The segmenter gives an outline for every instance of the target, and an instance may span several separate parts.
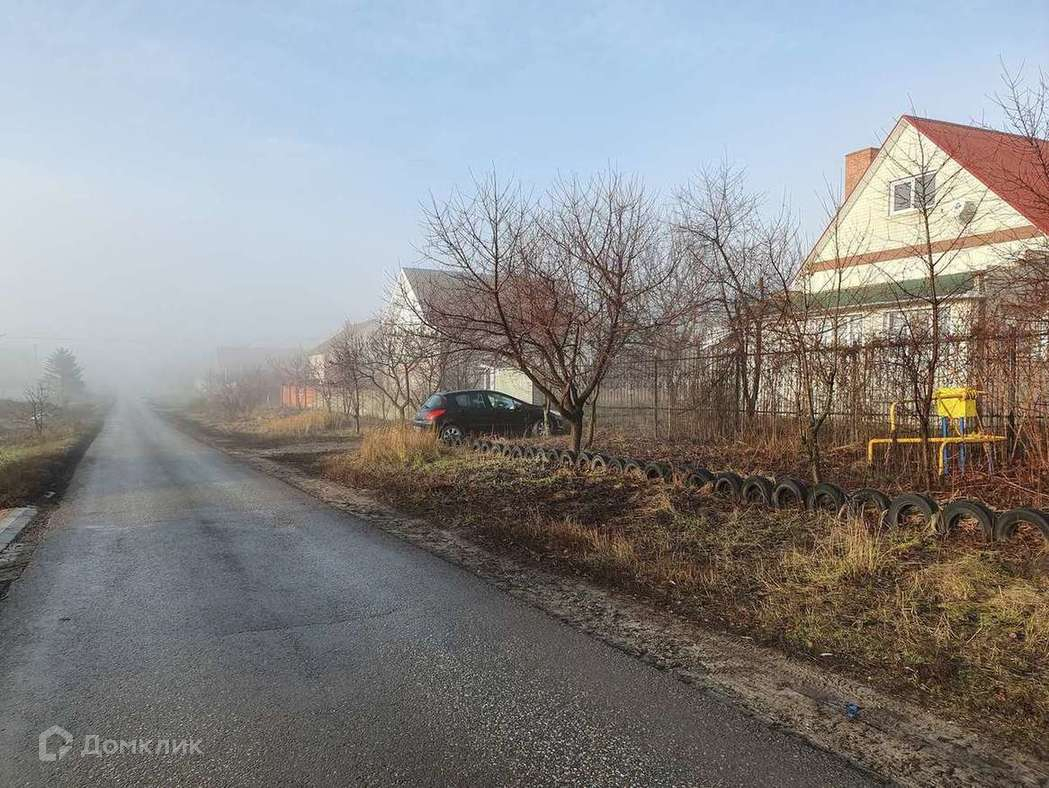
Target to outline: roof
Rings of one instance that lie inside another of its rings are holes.
[[[932,291],[928,277],[900,281],[891,281],[856,287],[820,291],[810,294],[816,307],[825,309],[834,308],[845,309],[858,307],[900,303],[932,298]],[[957,297],[965,294],[974,289],[976,282],[976,275],[972,272],[938,275],[935,281],[938,296],[942,298]],[[804,294],[800,291],[796,291],[798,299]]]
[[[456,286],[466,276],[460,272],[416,267],[402,267],[402,271],[409,285],[417,297],[436,288]]]
[[[988,129],[908,115],[901,118],[918,130],[1044,233],[1049,234],[1049,140],[1031,140],[1021,136]]]
[[[333,335],[323,342],[308,351],[309,356],[325,354],[340,337],[345,333],[365,335],[371,332],[379,322],[376,318],[366,320],[354,323],[347,323],[345,327],[337,333]]]

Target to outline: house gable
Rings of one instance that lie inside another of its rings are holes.
[[[922,212],[894,204],[894,185],[924,173],[933,175],[930,181],[934,209],[930,216],[931,249],[943,266],[936,273],[944,275],[985,269],[1019,253],[1025,241],[1046,234],[1015,204],[1018,199],[1015,188],[1006,199],[987,184],[990,179],[987,168],[973,163],[1004,135],[971,128],[971,135],[982,139],[980,146],[959,141],[955,125],[904,116],[896,125],[807,258],[804,269],[806,287],[814,291],[840,287],[861,287],[928,275],[922,258],[926,252]],[[962,206],[965,212],[960,220],[956,206]],[[909,193],[906,184],[900,191],[905,196]],[[920,189],[913,183],[914,195]]]

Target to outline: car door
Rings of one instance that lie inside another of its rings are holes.
[[[484,392],[478,391],[469,391],[455,394],[456,417],[465,431],[472,433],[486,433],[492,430],[491,408]]]
[[[521,401],[502,393],[488,391],[487,395],[492,407],[494,431],[502,434],[515,433],[521,433],[526,429],[527,410]]]

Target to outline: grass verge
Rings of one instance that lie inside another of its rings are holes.
[[[28,431],[12,432],[0,435],[0,508],[37,504],[49,492],[61,493],[73,470],[101,426],[101,416],[95,408],[82,407],[70,411],[46,429],[43,434]]]
[[[696,491],[635,481],[619,476],[584,475],[437,447],[430,436],[391,428],[366,434],[360,453],[333,456],[320,469],[327,478],[370,490],[374,496],[407,512],[432,518],[487,546],[526,560],[646,597],[700,623],[743,634],[860,677],[885,690],[909,697],[1046,758],[1049,754],[1043,734],[1049,723],[1049,554],[1037,539],[988,548],[974,533],[946,541],[912,528],[880,532],[860,520],[846,521],[806,513],[735,507]]]

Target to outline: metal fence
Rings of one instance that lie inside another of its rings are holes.
[[[675,355],[635,349],[620,361],[603,382],[597,402],[598,425],[629,429],[653,437],[704,439],[795,431],[806,400],[796,354],[781,349],[743,355],[727,350]],[[935,386],[970,386],[980,390],[980,424],[984,429],[1045,440],[1049,401],[1049,334],[1016,334],[942,339],[938,347],[940,360],[935,369]],[[889,405],[898,401],[905,425],[917,427],[913,410],[915,373],[933,354],[932,342],[872,342],[866,345],[828,349],[809,357],[809,363],[824,372],[834,369],[834,383],[819,393],[831,392],[827,430],[846,440],[861,440],[886,431]],[[749,402],[743,382],[744,373],[755,383]]]

